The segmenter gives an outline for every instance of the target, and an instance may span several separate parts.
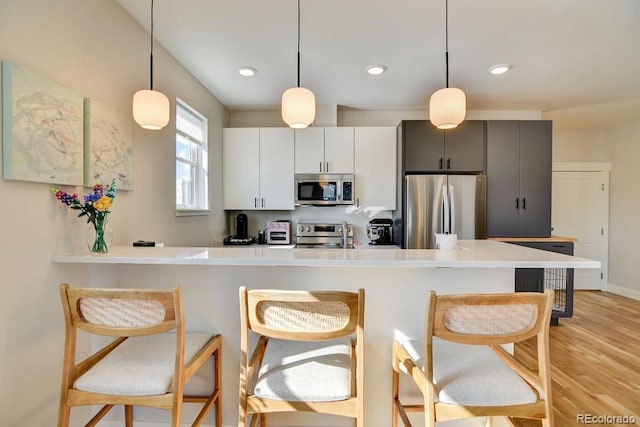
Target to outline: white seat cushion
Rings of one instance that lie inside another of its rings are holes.
[[[106,394],[121,395],[157,395],[164,394],[171,390],[174,372],[175,356],[175,332],[141,337],[131,337],[126,340],[90,370],[76,380],[73,387],[79,390]],[[188,332],[185,339],[185,364],[213,337],[210,333]]]
[[[437,401],[444,403],[472,406],[499,406],[532,403],[537,400],[537,395],[530,386],[487,346],[461,344],[433,338],[433,365],[435,390]],[[424,370],[423,348],[422,341],[401,338],[400,343]]]
[[[254,394],[258,397],[277,400],[317,402],[335,401],[344,400],[351,396],[351,340],[347,338],[325,341],[296,341],[280,340],[271,338],[267,345],[254,390]]]

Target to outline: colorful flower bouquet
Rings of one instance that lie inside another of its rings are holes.
[[[50,187],[50,191],[55,194],[56,198],[72,209],[80,211],[78,217],[87,216],[87,223],[92,223],[95,236],[92,243],[88,242],[91,253],[108,253],[108,246],[111,242],[107,243],[105,236],[107,217],[110,212],[109,208],[111,207],[116,194],[115,178],[110,185],[104,186],[98,182],[93,188],[91,193],[83,196],[83,201],[80,200],[77,194],[69,194],[54,187]]]

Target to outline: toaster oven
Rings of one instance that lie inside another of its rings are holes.
[[[290,221],[272,221],[267,224],[266,233],[266,243],[270,245],[276,245],[280,244],[285,245],[291,243],[291,225]]]

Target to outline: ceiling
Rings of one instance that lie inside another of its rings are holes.
[[[575,127],[610,127],[640,121],[640,0],[449,0],[449,57],[450,85],[465,90],[469,110],[514,110],[543,111],[545,117],[561,119]],[[445,85],[445,0],[301,0],[300,22],[301,84],[315,93],[317,104],[357,110],[425,110],[431,93]],[[231,111],[266,111],[279,109],[282,92],[296,84],[297,0],[156,0],[154,4],[154,38],[181,63]],[[117,0],[143,28],[150,29],[150,1]],[[487,68],[498,63],[511,63],[513,70],[501,76],[490,75]],[[380,76],[369,76],[364,70],[370,64],[385,64],[388,70]],[[251,78],[239,76],[238,68],[249,65],[259,71]]]

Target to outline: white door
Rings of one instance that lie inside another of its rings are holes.
[[[574,244],[574,255],[580,257],[601,261],[602,265],[601,269],[575,269],[574,289],[584,289],[603,290],[606,283],[607,274],[608,250],[607,239],[608,231],[608,172],[593,171],[587,172],[563,171],[554,171],[552,177],[552,219],[553,235],[574,237],[578,239]]]
[[[257,208],[259,196],[259,128],[225,128],[223,132],[223,209],[235,210],[252,209]]]
[[[355,174],[356,208],[373,213],[384,210],[396,210],[396,127],[356,127],[355,132]]]
[[[268,210],[294,210],[294,130],[289,128],[260,128],[260,198],[258,202],[258,208]]]
[[[349,174],[354,173],[354,128],[350,127],[335,127],[331,128],[325,128],[324,141],[325,173],[342,173]]]
[[[324,128],[313,128],[295,129],[295,173],[321,173],[325,172],[324,147]]]

